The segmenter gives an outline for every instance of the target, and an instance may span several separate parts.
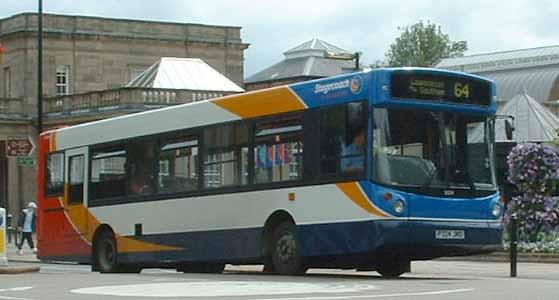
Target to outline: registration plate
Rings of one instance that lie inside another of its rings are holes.
[[[435,234],[436,239],[463,239],[465,238],[465,234],[464,230],[437,230],[436,229]]]

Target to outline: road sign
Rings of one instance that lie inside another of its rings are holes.
[[[27,156],[31,154],[35,147],[33,143],[29,137],[15,136],[17,137],[8,137],[6,143],[6,156],[10,157]]]
[[[35,166],[36,161],[34,158],[28,157],[17,157],[17,162],[18,166]]]

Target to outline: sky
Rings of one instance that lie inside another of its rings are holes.
[[[384,59],[389,46],[399,34],[398,27],[410,25],[422,20],[440,25],[444,33],[448,34],[452,41],[467,40],[469,49],[465,55],[555,45],[559,45],[559,4],[554,0],[525,1],[521,0],[455,0],[451,1],[429,0],[416,1],[410,0],[311,0],[307,1],[301,0],[160,0],[154,1],[136,0],[43,0],[44,13],[52,13],[97,16],[119,18],[238,26],[242,27],[241,36],[244,42],[251,44],[245,52],[245,78],[283,59],[283,52],[297,45],[316,37],[348,50],[362,52],[362,62],[366,64]],[[37,0],[0,0],[0,18],[24,12],[36,12]]]

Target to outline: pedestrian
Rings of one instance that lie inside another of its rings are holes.
[[[22,248],[25,240],[26,240],[31,250],[32,248],[33,253],[37,253],[33,239],[33,234],[36,230],[36,211],[37,205],[33,202],[29,202],[27,209],[22,210],[20,217],[18,221],[18,229],[22,234],[22,235],[18,245],[17,243],[18,253],[20,255],[24,254]]]

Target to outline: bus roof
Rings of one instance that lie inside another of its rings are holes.
[[[109,143],[113,141],[202,126],[294,111],[298,111],[316,107],[332,105],[370,99],[374,93],[370,89],[375,75],[402,69],[378,69],[378,70],[347,74],[295,84],[222,97],[209,100],[184,104],[87,123],[46,132],[42,135],[52,134],[56,142],[52,150],[68,149],[95,144]],[[432,70],[437,73],[452,73],[446,71]],[[463,76],[468,76],[467,74],[451,72]]]

